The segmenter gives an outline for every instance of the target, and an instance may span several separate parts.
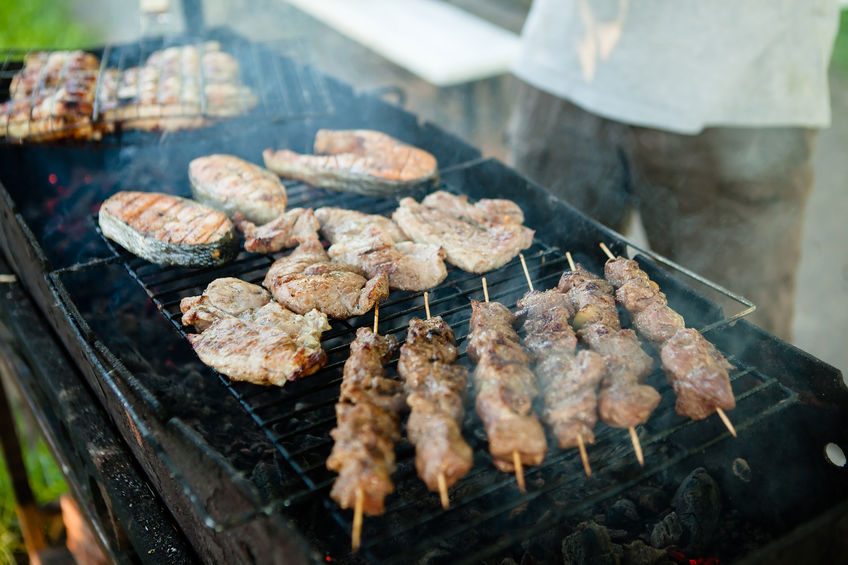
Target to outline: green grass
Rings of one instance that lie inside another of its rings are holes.
[[[848,76],[848,10],[841,10],[839,30],[835,41],[831,63],[831,67],[847,78]]]
[[[70,2],[50,0],[0,0],[0,48],[15,48],[50,47],[63,48],[84,47],[98,44],[100,36],[97,32],[72,19],[71,15]]]

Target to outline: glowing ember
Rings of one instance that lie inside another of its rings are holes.
[[[48,177],[48,180],[50,184],[54,184],[55,185],[57,183],[58,179],[56,174],[51,173]]]

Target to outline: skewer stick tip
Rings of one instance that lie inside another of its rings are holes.
[[[585,473],[586,473],[587,477],[591,477],[592,471],[589,463],[588,456],[584,442],[581,434],[578,434],[577,437],[578,446]]]
[[[363,518],[364,494],[364,490],[360,487],[356,489],[355,496],[355,503],[353,523],[352,527],[351,546],[354,552],[358,551],[361,544],[361,533]]]
[[[727,415],[722,408],[716,407],[716,411],[726,427],[733,437],[737,437],[737,433],[732,423]]]
[[[566,253],[566,257],[571,271],[575,271],[575,264],[572,257],[571,253],[568,251]]]
[[[610,259],[614,259],[616,257],[615,256],[609,249],[606,245],[605,243],[601,242],[600,245],[601,248]]]
[[[632,441],[635,453],[640,466],[644,466],[644,457],[641,445],[638,436],[636,432],[635,427],[631,426],[629,429],[630,436]]]
[[[379,302],[375,302],[374,313],[374,322],[373,331],[376,335],[378,332],[378,328],[379,306]]]
[[[525,259],[523,253],[519,253],[520,260],[530,291],[533,291],[534,289],[531,278],[529,274]]]
[[[442,471],[438,476],[438,485],[441,503],[443,509],[448,510],[450,506],[450,502],[449,498],[445,475]]]
[[[482,283],[485,301],[485,302],[489,303],[489,297],[487,285],[486,277],[482,277]]]
[[[523,465],[520,456],[519,452],[517,450],[513,452],[513,459],[515,470],[516,479],[519,489],[522,493],[526,492],[526,487],[523,469]]]
[[[430,308],[429,307],[428,293],[426,290],[423,294],[424,298],[425,311],[427,320],[431,318]]]

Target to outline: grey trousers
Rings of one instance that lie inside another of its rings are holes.
[[[564,100],[522,83],[509,132],[512,165],[579,209],[619,232],[626,228],[631,210],[638,206],[651,249],[753,301],[759,309],[748,319],[781,338],[791,341],[795,283],[804,210],[813,179],[811,160],[815,130],[795,127],[741,128],[732,127],[708,128],[698,135],[682,135],[619,123],[591,114]]]

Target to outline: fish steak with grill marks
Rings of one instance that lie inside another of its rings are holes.
[[[120,191],[104,201],[99,211],[98,222],[103,234],[129,251],[151,262],[163,265],[178,265],[194,267],[214,266],[229,262],[238,253],[238,241],[234,227],[228,218],[222,213],[190,200],[166,194],[129,191]]]
[[[316,134],[314,145],[314,155],[301,154],[285,149],[278,150],[266,149],[262,155],[267,168],[283,177],[297,179],[317,187],[369,195],[390,195],[424,185],[433,185],[439,180],[436,157],[425,151],[402,142],[384,133],[371,130],[331,130],[321,129]]]
[[[195,351],[204,363],[234,380],[250,382],[255,384],[283,386],[287,382],[313,374],[326,363],[327,358],[320,341],[322,333],[330,328],[326,315],[315,310],[299,315],[284,308],[278,303],[271,300],[270,295],[260,287],[235,278],[224,278],[213,281],[200,296],[183,298],[180,305],[183,325],[193,325],[200,333],[187,336]]]

